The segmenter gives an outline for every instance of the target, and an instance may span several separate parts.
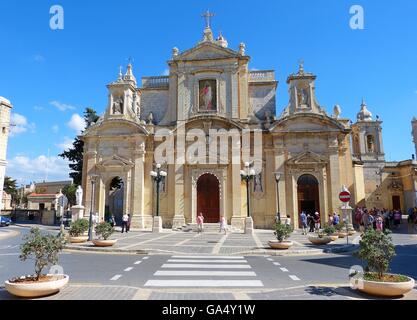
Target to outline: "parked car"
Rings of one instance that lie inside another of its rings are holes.
[[[3,216],[0,216],[0,227],[7,226],[9,226],[11,223],[11,219]]]

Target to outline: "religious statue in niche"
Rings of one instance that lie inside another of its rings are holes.
[[[375,152],[374,143],[374,137],[372,135],[368,135],[370,136],[367,136],[367,143],[368,151],[369,153],[373,153]]]
[[[307,106],[308,104],[308,90],[305,88],[300,88],[298,91],[298,101],[300,106]]]
[[[199,111],[217,111],[217,95],[216,80],[201,80],[199,83]]]
[[[113,114],[117,115],[122,114],[123,114],[123,108],[124,102],[122,97],[121,97],[117,99],[116,100],[113,104]]]
[[[254,193],[261,193],[263,192],[262,179],[262,174],[260,173],[256,175],[255,174],[254,181]]]

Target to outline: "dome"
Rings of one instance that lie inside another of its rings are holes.
[[[361,105],[361,110],[357,115],[358,122],[359,121],[373,121],[372,114],[367,108],[365,101],[363,101]]]

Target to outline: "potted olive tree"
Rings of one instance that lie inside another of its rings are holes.
[[[117,243],[117,239],[113,240],[109,240],[109,238],[114,232],[114,227],[112,227],[110,223],[106,222],[100,222],[95,228],[95,232],[98,239],[93,240],[94,245],[100,247],[107,247],[112,246]]]
[[[308,238],[311,243],[315,245],[325,245],[331,242],[333,240],[322,230],[317,230],[317,235],[315,236],[309,236]]]
[[[323,233],[328,236],[331,240],[332,241],[336,241],[339,237],[336,233],[336,228],[332,225],[328,225],[330,224],[326,225],[324,229],[323,228]]]
[[[279,249],[284,250],[288,249],[293,245],[293,241],[287,241],[285,240],[289,238],[293,231],[293,227],[291,225],[283,224],[281,222],[277,222],[275,226],[275,230],[274,235],[276,236],[277,240],[273,240],[269,241],[269,246],[274,249]]]
[[[88,236],[83,235],[88,231],[89,226],[89,222],[85,219],[79,219],[71,223],[69,233],[69,241],[72,243],[82,243],[87,241],[88,240]]]
[[[30,298],[34,298],[48,295],[59,292],[59,290],[67,284],[69,280],[69,276],[64,274],[43,274],[42,272],[48,265],[56,265],[58,262],[58,255],[61,252],[66,241],[62,234],[54,235],[49,234],[45,235],[37,228],[32,228],[29,233],[23,238],[24,242],[21,246],[20,260],[25,262],[28,258],[35,260],[35,274],[28,276],[22,276],[5,281],[5,287],[8,292],[16,296]]]
[[[350,281],[354,281],[354,287],[361,291],[371,295],[379,296],[392,297],[401,296],[407,293],[413,289],[415,285],[415,280],[407,276],[387,273],[389,269],[390,263],[395,255],[395,248],[390,235],[390,231],[382,232],[369,229],[362,236],[359,250],[354,255],[365,262],[364,269],[366,270],[363,274],[355,273]]]

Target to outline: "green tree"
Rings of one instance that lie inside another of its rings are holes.
[[[68,159],[70,162],[69,167],[71,171],[69,175],[72,178],[75,185],[81,185],[82,181],[83,156],[84,142],[77,137],[76,137],[71,148],[58,155],[64,159]],[[99,117],[96,112],[96,111],[90,108],[86,108],[84,114],[84,118],[86,125],[86,129],[89,127],[99,119]]]
[[[76,204],[76,195],[77,185],[73,184],[69,185],[67,185],[62,189],[62,193],[66,196],[70,205],[72,206]]]
[[[16,200],[18,197],[17,184],[16,180],[14,180],[10,177],[6,176],[4,180],[4,185],[3,189],[6,193],[11,195],[12,198],[12,202],[16,201]]]

